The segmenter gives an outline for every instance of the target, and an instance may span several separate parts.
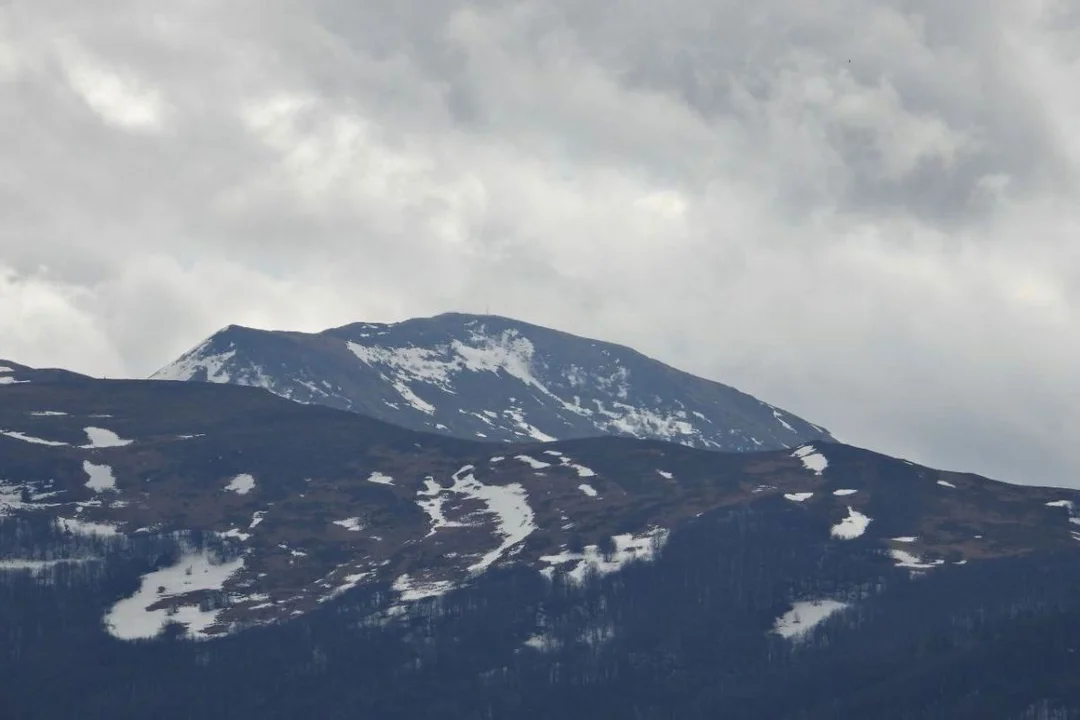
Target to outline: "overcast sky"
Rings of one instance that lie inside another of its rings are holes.
[[[360,320],[389,321],[451,310],[493,312],[633,346],[678,367],[733,385],[828,427],[842,440],[941,467],[974,471],[1017,482],[1080,486],[1080,173],[1080,5],[1048,0],[623,0],[619,2],[456,0],[9,0],[0,7],[0,358],[109,376],[146,376],[226,323],[310,331]]]

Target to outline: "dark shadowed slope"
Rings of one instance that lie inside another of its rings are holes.
[[[54,519],[56,526],[73,534],[128,535],[200,531],[235,546],[242,554],[218,586],[154,599],[160,606],[197,607],[211,588],[231,593],[228,607],[201,617],[200,633],[216,633],[306,612],[353,585],[388,582],[402,601],[443,594],[502,564],[523,564],[551,576],[560,573],[579,578],[590,569],[620,567],[622,560],[651,556],[671,531],[717,508],[744,506],[818,525],[820,543],[853,542],[880,550],[882,566],[945,570],[956,563],[1078,547],[1069,491],[1013,486],[967,475],[946,474],[840,444],[818,443],[767,453],[715,453],[674,444],[618,438],[599,438],[530,445],[494,445],[412,431],[352,413],[290,402],[253,388],[207,384],[88,380],[72,382],[33,381],[4,388],[0,416],[0,513]],[[613,544],[614,555],[591,554],[585,548]]]
[[[503,718],[592,720],[601,717],[815,720],[864,717],[898,720],[1079,718],[1080,549],[1076,491],[1010,485],[971,475],[944,473],[849,446],[819,441],[762,453],[723,453],[649,440],[609,437],[526,444],[494,444],[413,431],[350,412],[294,403],[255,388],[217,384],[32,377],[0,387],[0,707],[11,717],[72,718]]]

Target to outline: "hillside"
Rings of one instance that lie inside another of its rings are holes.
[[[0,388],[0,672],[0,701],[18,717],[333,717],[588,718],[613,714],[642,717],[908,718],[1069,717],[1080,701],[1072,678],[1080,668],[1070,629],[1080,629],[1077,491],[1009,485],[973,475],[945,473],[842,444],[822,442],[762,453],[724,453],[617,436],[508,446],[417,432],[345,411],[294,403],[254,388],[204,383],[102,380],[44,376]]]

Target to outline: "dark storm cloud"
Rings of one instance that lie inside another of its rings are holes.
[[[448,310],[491,311],[625,343],[686,369],[728,382],[830,427],[845,440],[932,463],[1028,482],[1075,484],[1080,464],[1067,449],[1080,429],[1077,320],[1080,208],[1077,185],[1080,60],[1077,14],[1070,4],[1003,0],[932,2],[630,0],[616,4],[548,0],[460,2],[156,2],[17,2],[0,7],[0,254],[0,356],[97,373],[145,375],[225,323],[310,330],[357,320],[390,320]]]

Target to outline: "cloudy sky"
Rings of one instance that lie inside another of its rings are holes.
[[[309,331],[358,320],[389,321],[452,310],[498,313],[630,345],[679,367],[734,385],[832,429],[843,440],[942,467],[971,470],[1013,481],[1080,486],[1080,318],[1080,5],[1049,0],[628,0],[584,3],[577,0],[231,0],[6,0],[0,17],[0,358],[112,376],[145,376],[226,323]]]

